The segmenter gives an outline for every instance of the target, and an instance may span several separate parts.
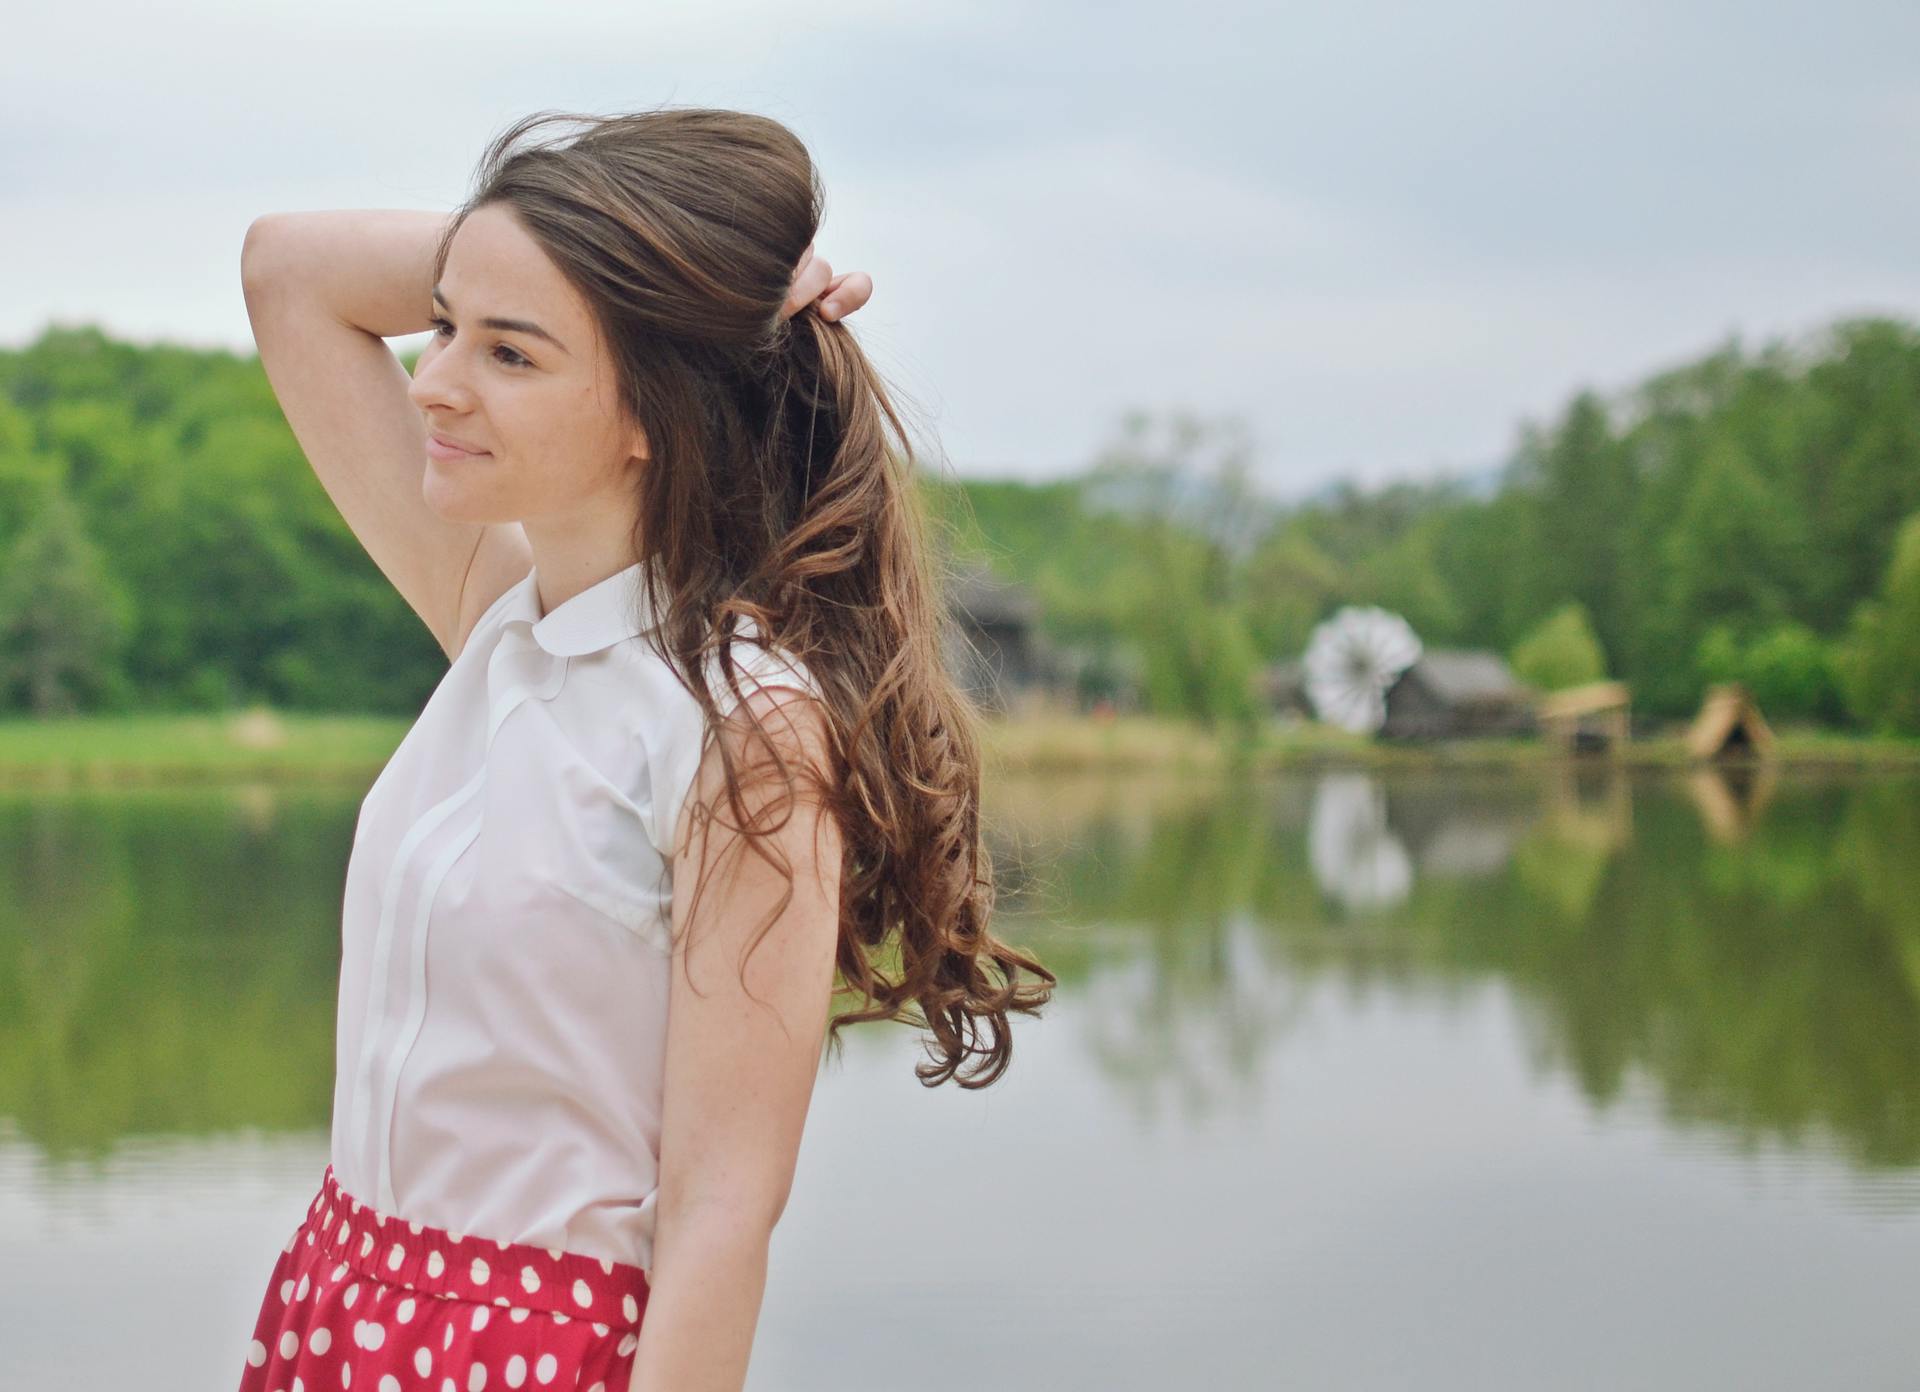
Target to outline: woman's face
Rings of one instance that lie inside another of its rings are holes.
[[[631,461],[647,457],[644,435],[624,425],[617,414],[618,382],[586,304],[507,208],[493,204],[474,210],[457,230],[431,308],[434,335],[416,365],[408,392],[430,432],[483,453],[449,460],[428,455],[423,491],[427,504],[450,521],[481,523],[605,518],[632,509]],[[520,328],[489,324],[488,320],[516,321]]]

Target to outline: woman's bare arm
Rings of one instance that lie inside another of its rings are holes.
[[[742,968],[741,961],[786,889],[786,878],[715,820],[706,839],[687,835],[695,804],[716,805],[725,823],[735,820],[724,799],[717,742],[704,759],[682,813],[673,895],[675,949],[670,990],[660,1189],[649,1297],[628,1392],[740,1392],[764,1290],[771,1233],[788,1198],[828,1020],[836,958],[842,845],[837,828],[800,779],[789,816],[782,781],[754,779],[749,764],[767,757],[731,721],[723,733],[740,765],[748,827],[787,817],[784,828],[764,835],[793,868],[792,897]],[[747,697],[792,766],[826,768],[824,715],[812,699],[772,687]],[[713,865],[688,936],[688,914],[696,878]]]
[[[519,524],[453,523],[424,502],[426,424],[408,394],[412,379],[383,340],[429,328],[433,254],[448,213],[375,209],[265,214],[249,226],[242,248],[242,285],[261,360],[284,414],[318,478],[357,539],[452,659],[463,643],[472,618],[532,566],[531,550]]]
[[[430,304],[433,255],[452,214],[438,210],[342,209],[268,213],[253,221],[243,245],[243,273],[250,265],[259,276],[297,279],[303,289],[343,323],[383,339],[428,331],[433,311]]]

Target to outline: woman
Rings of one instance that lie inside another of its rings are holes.
[[[939,606],[905,430],[841,317],[867,300],[871,283],[811,256],[823,196],[806,149],[779,123],[735,111],[680,109],[601,117],[541,112],[513,124],[486,150],[473,196],[452,215],[391,211],[268,214],[248,229],[242,279],[264,367],[303,450],[352,529],[449,655],[451,667],[362,803],[346,877],[330,1161],[308,1213],[274,1267],[241,1375],[244,1392],[552,1387],[685,1392],[743,1386],[772,1232],[786,1202],[822,1042],[856,1020],[903,1019],[932,1031],[923,1082],[988,1086],[1010,1061],[1009,1013],[1038,1013],[1056,978],[987,932],[994,884],[980,840],[977,717],[940,663]],[[381,339],[430,329],[435,332],[410,379]],[[862,1004],[827,1020],[839,989]]]

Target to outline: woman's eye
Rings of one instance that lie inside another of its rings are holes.
[[[529,361],[507,345],[501,344],[495,346],[494,357],[505,366],[517,367],[530,365]],[[442,317],[432,317],[429,322],[436,336],[446,335],[450,337],[453,326]]]

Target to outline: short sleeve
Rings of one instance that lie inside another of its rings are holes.
[[[683,690],[684,701],[676,718],[665,722],[649,748],[649,771],[652,790],[649,830],[656,852],[671,865],[674,838],[683,806],[697,776],[707,734],[696,700]],[[783,687],[800,690],[818,698],[822,693],[818,681],[802,661],[789,654],[773,652],[753,642],[738,639],[733,646],[741,692],[738,698],[730,688],[717,657],[709,663],[708,682],[722,717],[731,714],[741,699],[759,690]]]

